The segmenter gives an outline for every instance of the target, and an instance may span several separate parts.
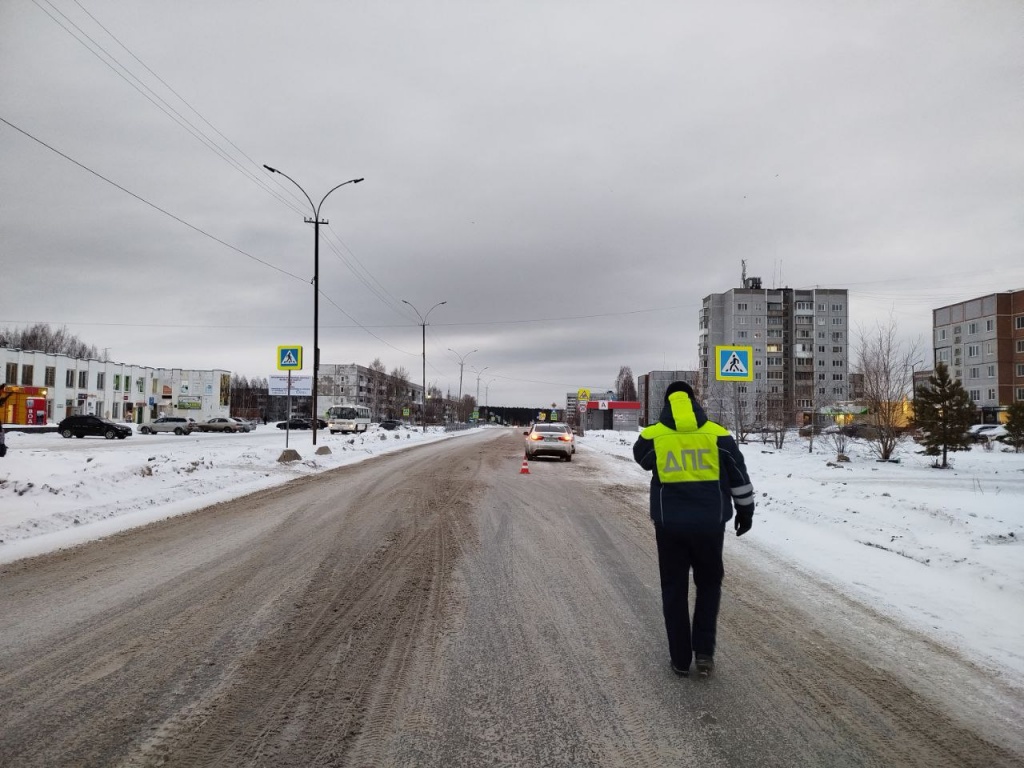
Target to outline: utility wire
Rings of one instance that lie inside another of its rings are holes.
[[[296,275],[259,258],[217,237],[144,198],[76,160],[47,143],[0,116],[0,121],[44,147],[84,170],[118,189],[153,209],[178,222],[198,233],[250,259],[283,274],[303,282],[308,282],[305,278]]]

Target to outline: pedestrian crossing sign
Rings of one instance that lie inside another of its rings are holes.
[[[753,381],[753,348],[749,346],[716,346],[716,379],[723,381]]]
[[[302,370],[302,347],[294,345],[277,346],[277,369],[282,370],[291,371]]]

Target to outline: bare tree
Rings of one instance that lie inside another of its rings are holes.
[[[55,330],[47,324],[38,323],[20,330],[0,329],[0,346],[40,352],[48,354],[61,354],[78,359],[94,359],[99,357],[98,349],[85,343],[69,332],[65,326]]]
[[[907,395],[912,389],[913,363],[919,358],[917,343],[908,345],[899,339],[894,318],[890,315],[887,325],[879,322],[873,330],[859,332],[857,355],[859,368],[864,380],[864,401],[877,432],[869,440],[878,459],[884,461],[891,459],[902,440],[907,423],[908,405]]]
[[[371,409],[374,419],[381,420],[384,415],[384,410],[386,402],[386,387],[387,377],[386,368],[379,357],[373,360],[369,367],[368,383]]]
[[[615,389],[617,401],[636,401],[638,398],[634,377],[630,366],[621,366],[616,380]]]

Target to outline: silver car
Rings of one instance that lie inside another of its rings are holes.
[[[530,460],[539,456],[552,456],[559,457],[566,461],[571,461],[575,450],[575,442],[573,433],[565,423],[536,423],[525,433],[525,458]]]
[[[198,423],[194,426],[198,431],[205,432],[249,432],[251,428],[229,417],[215,417]]]
[[[189,435],[193,430],[194,422],[186,418],[169,416],[160,417],[149,423],[140,425],[138,430],[143,434],[151,434],[165,432],[171,432],[178,435]]]

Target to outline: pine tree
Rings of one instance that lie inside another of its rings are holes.
[[[947,453],[971,449],[965,433],[972,422],[975,409],[970,397],[960,382],[950,378],[948,368],[940,361],[936,366],[934,374],[918,388],[914,401],[915,422],[924,432],[925,456],[941,456],[940,468],[947,468]]]
[[[1005,442],[1014,447],[1015,452],[1020,452],[1024,447],[1024,401],[1013,403],[1008,409],[1008,418],[1004,425],[1007,431]]]

